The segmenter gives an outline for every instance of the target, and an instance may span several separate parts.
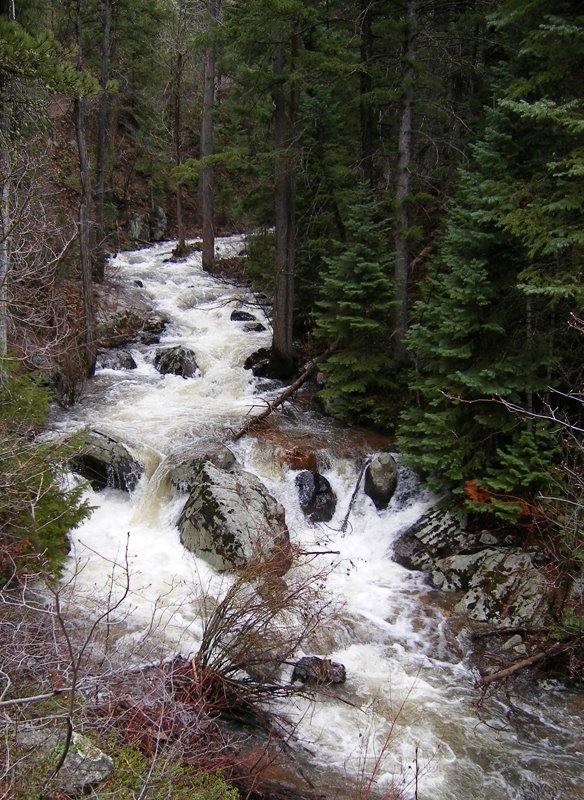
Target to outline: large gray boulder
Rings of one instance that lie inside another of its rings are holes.
[[[203,464],[206,460],[221,471],[230,471],[239,468],[236,458],[228,447],[220,442],[209,439],[201,439],[173,453],[169,460],[169,468],[168,475],[171,484],[180,492],[191,492],[195,485],[196,480]]]
[[[487,556],[470,579],[468,589],[455,608],[456,613],[463,613],[477,621],[503,627],[536,626],[543,621],[549,606],[549,586],[544,576],[534,565],[531,555],[517,549],[501,549]]]
[[[383,510],[387,507],[396,489],[398,476],[398,466],[394,458],[388,453],[380,453],[368,466],[365,472],[365,478],[364,491],[373,501],[378,510]]]
[[[190,378],[194,377],[199,373],[199,369],[196,360],[195,354],[187,348],[180,346],[164,348],[157,351],[154,360],[154,366],[162,375],[171,374],[178,375],[184,378]]]
[[[133,370],[138,367],[131,353],[127,350],[123,349],[111,350],[97,354],[96,368],[118,370]]]
[[[94,490],[98,491],[108,487],[130,492],[135,488],[144,470],[142,465],[138,463],[125,445],[108,435],[98,431],[92,431],[84,437],[84,442],[78,454],[71,461],[71,469],[88,480]]]
[[[300,505],[305,516],[312,522],[327,522],[331,520],[336,508],[336,496],[328,480],[318,472],[305,469],[296,476],[295,483],[298,489]]]
[[[129,238],[135,241],[147,243],[150,242],[150,228],[149,219],[147,214],[134,214],[129,218],[128,225],[128,234]]]
[[[161,241],[165,238],[167,227],[167,216],[165,211],[161,206],[155,205],[152,211],[150,219],[150,237],[153,242],[157,242]]]
[[[219,570],[241,570],[249,567],[258,568],[272,575],[284,575],[292,564],[291,546],[283,508],[267,491],[256,476],[245,471],[233,472],[222,471],[208,461],[201,463],[194,476],[194,486],[178,522],[183,545]]]
[[[446,512],[433,508],[420,518],[418,522],[402,534],[394,546],[393,559],[408,569],[429,571],[433,570],[437,560],[443,558],[464,553],[471,553],[484,549],[485,545],[480,540],[480,535],[466,531],[460,522],[454,517]]]

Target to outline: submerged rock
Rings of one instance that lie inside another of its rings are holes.
[[[195,377],[199,371],[195,355],[191,350],[181,346],[166,348],[158,350],[154,359],[154,367],[163,375],[172,374],[187,378]]]
[[[336,508],[336,496],[328,480],[318,472],[306,470],[296,476],[295,483],[298,489],[301,508],[307,518],[312,522],[327,522],[331,520]]]
[[[108,487],[132,492],[137,485],[144,468],[138,463],[125,445],[109,436],[97,431],[91,431],[86,437],[84,445],[80,453],[70,461],[72,470],[88,480],[94,490],[99,491]]]
[[[284,575],[292,564],[291,545],[283,507],[270,495],[255,475],[244,471],[227,472],[206,461],[201,464],[193,476],[194,486],[178,522],[182,542],[187,548],[219,570],[239,570],[251,567],[258,567],[273,575]]]
[[[343,664],[331,661],[330,659],[313,656],[303,657],[295,664],[291,680],[292,682],[299,681],[306,684],[323,684],[328,685],[341,684],[346,681],[346,670]]]
[[[364,491],[373,501],[378,511],[387,508],[387,507],[396,489],[398,477],[398,466],[394,458],[388,453],[382,453],[370,463],[365,472],[365,478]]]

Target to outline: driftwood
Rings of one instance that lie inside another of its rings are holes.
[[[501,670],[482,677],[479,685],[483,687],[489,684],[506,678],[523,669],[534,665],[548,658],[566,651],[571,648],[571,644],[561,643],[556,643],[544,651],[540,651]]]
[[[273,402],[268,404],[265,410],[258,415],[249,418],[239,431],[232,436],[232,441],[237,441],[250,431],[250,430],[263,421],[277,408],[289,399],[308,379],[316,369],[319,363],[326,359],[336,349],[334,344],[323,353],[311,360],[297,379],[284,390]]]
[[[346,514],[340,529],[341,533],[345,533],[348,523],[349,518],[356,499],[361,482],[366,469],[372,461],[370,459],[366,459],[361,469],[352,495],[350,501]]]

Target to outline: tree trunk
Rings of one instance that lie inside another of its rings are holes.
[[[275,287],[273,309],[273,342],[269,368],[270,375],[285,378],[292,374],[294,368],[293,347],[294,270],[295,260],[295,185],[294,166],[290,151],[297,98],[297,88],[292,86],[290,98],[290,114],[288,119],[284,83],[284,65],[285,59],[284,42],[276,44],[272,63],[274,82],[273,96],[274,108],[275,142],[277,150],[275,169],[275,226],[276,242],[275,265]]]
[[[214,233],[214,171],[212,166],[208,165],[201,170],[199,178],[199,198],[201,213],[202,237],[202,265],[204,270],[210,270],[214,263],[215,250]],[[200,148],[200,158],[203,159],[213,155],[214,149],[214,122],[213,117],[215,98],[216,56],[214,44],[209,44],[205,52],[203,91],[203,103]],[[208,9],[210,17],[208,31],[212,32],[219,13],[219,0],[209,0]]]
[[[74,102],[74,121],[78,151],[81,185],[81,194],[79,212],[79,239],[83,301],[85,318],[84,355],[83,359],[85,374],[89,377],[94,373],[96,357],[96,338],[95,305],[93,279],[92,236],[92,196],[90,168],[85,138],[84,99],[78,96]],[[83,62],[81,0],[77,0],[76,11],[77,69],[81,71]]]
[[[182,106],[181,101],[183,66],[183,53],[181,49],[180,34],[179,35],[178,46],[175,67],[173,101],[174,113],[173,128],[174,150],[175,165],[178,167],[182,162]],[[186,248],[184,222],[182,208],[182,186],[179,179],[176,189],[177,242],[177,254],[180,255],[184,253]]]
[[[398,157],[396,186],[395,267],[395,294],[396,308],[394,326],[394,355],[398,361],[405,359],[404,337],[407,329],[408,315],[408,272],[409,256],[407,235],[410,223],[407,203],[411,188],[410,164],[412,153],[412,110],[414,95],[415,64],[416,54],[415,47],[417,4],[417,0],[408,0],[407,5],[403,50],[404,64],[402,100],[398,144]]]
[[[10,241],[12,221],[11,216],[11,175],[12,167],[9,140],[9,134],[11,122],[10,105],[10,99],[8,95],[8,76],[0,74],[0,232],[0,361],[6,357],[8,342],[8,287],[10,263]],[[10,21],[15,21],[15,8],[13,0],[4,0],[0,6],[0,13]],[[2,366],[0,362],[0,378],[2,375]]]
[[[373,118],[370,100],[368,96],[372,89],[372,79],[369,71],[373,40],[372,33],[372,21],[371,0],[359,0],[359,18],[361,35],[360,58],[360,122],[361,144],[361,167],[364,179],[372,186],[373,182]]]
[[[95,201],[97,253],[95,267],[95,278],[99,281],[103,281],[107,254],[107,237],[105,215],[105,189],[107,136],[109,127],[109,100],[107,92],[107,86],[109,79],[111,44],[112,0],[102,0],[102,39],[100,79],[101,93],[99,105],[96,162],[96,180]]]

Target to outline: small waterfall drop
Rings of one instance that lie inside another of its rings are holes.
[[[346,517],[364,459],[376,451],[365,439],[312,412],[284,412],[275,437],[246,437],[231,447],[242,467],[256,475],[284,507],[293,542],[314,555],[309,567],[322,575],[322,593],[336,602],[336,614],[310,642],[311,651],[344,663],[348,678],[338,697],[324,696],[314,704],[299,698],[283,707],[317,768],[355,779],[361,773],[373,772],[380,788],[393,780],[425,800],[529,800],[555,796],[575,800],[584,789],[581,768],[582,746],[574,741],[584,713],[570,693],[558,690],[516,702],[521,712],[517,721],[507,719],[507,707],[493,699],[477,712],[480,699],[463,650],[450,625],[447,598],[431,591],[421,573],[409,572],[391,560],[392,541],[430,506],[434,499],[417,485],[414,475],[401,468],[397,492],[387,510],[379,513],[361,490]],[[278,389],[255,378],[242,365],[251,352],[270,345],[269,322],[250,292],[203,273],[198,253],[181,263],[169,262],[172,244],[164,243],[141,251],[117,254],[109,269],[123,285],[141,284],[141,292],[155,310],[170,321],[159,345],[133,345],[136,370],[100,370],[77,407],[55,418],[55,427],[63,432],[91,426],[123,442],[146,469],[132,495],[111,489],[86,494],[95,511],[71,536],[73,547],[65,581],[71,580],[78,604],[99,607],[124,593],[126,568],[130,577],[130,595],[112,622],[112,646],[125,663],[195,652],[202,632],[201,597],[220,598],[231,580],[182,548],[176,523],[187,498],[169,483],[169,469],[195,452],[201,439],[223,442]],[[300,509],[295,481],[296,472],[287,466],[281,450],[291,441],[310,445],[339,500],[331,522],[310,525]],[[155,349],[180,344],[193,350],[202,374],[192,379],[159,374],[152,364]],[[252,313],[266,330],[250,330],[230,317],[235,307]],[[242,247],[241,236],[218,240],[219,257],[235,255]],[[537,783],[543,783],[542,794],[533,794]]]

